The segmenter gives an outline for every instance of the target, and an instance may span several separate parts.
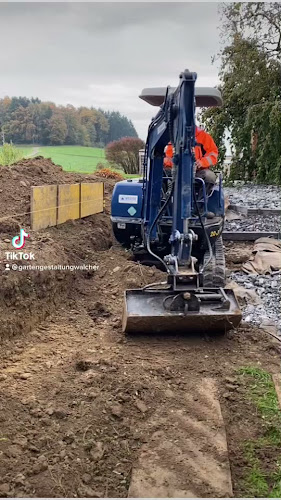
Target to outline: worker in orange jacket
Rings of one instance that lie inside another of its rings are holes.
[[[215,184],[216,180],[216,175],[210,169],[210,167],[215,166],[217,162],[218,158],[218,149],[212,137],[206,132],[202,129],[196,126],[195,136],[196,144],[194,150],[195,162],[195,166],[196,170],[195,177],[200,177],[206,182],[210,184]],[[168,170],[172,168],[173,147],[171,143],[169,142],[165,149],[164,168]]]

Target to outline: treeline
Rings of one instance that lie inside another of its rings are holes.
[[[108,112],[101,109],[82,107],[76,108],[72,105],[58,106],[51,102],[42,102],[38,98],[14,97],[6,97],[0,100],[0,127],[2,138],[7,142],[11,141],[16,144],[68,145],[77,145],[103,147],[113,140],[117,140],[123,137],[137,137],[137,133],[131,120],[117,112]]]

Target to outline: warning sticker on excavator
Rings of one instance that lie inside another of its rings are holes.
[[[138,196],[136,195],[134,195],[120,194],[118,198],[118,202],[120,203],[137,204],[138,204]]]
[[[219,236],[221,234],[221,230],[217,230],[219,231],[211,231],[210,236],[211,237]]]

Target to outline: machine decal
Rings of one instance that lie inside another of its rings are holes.
[[[157,133],[160,134],[164,129],[165,131],[166,126],[167,126],[165,122],[163,122],[157,129]]]
[[[136,195],[134,195],[120,194],[118,198],[118,202],[120,203],[133,204],[138,204],[138,196]]]
[[[117,223],[117,228],[120,229],[126,229],[126,223]]]
[[[211,237],[219,236],[221,234],[221,230],[217,230],[219,231],[211,231],[210,236]]]
[[[132,205],[128,210],[128,213],[132,216],[134,216],[135,215],[137,211],[136,210]]]

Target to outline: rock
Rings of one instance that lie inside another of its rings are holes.
[[[245,283],[245,287],[246,289],[250,289],[254,288],[254,285],[251,283]]]
[[[83,485],[78,488],[77,489],[77,493],[80,498],[102,498],[103,496],[104,495],[100,492],[94,490],[88,486],[84,485]]]
[[[264,319],[263,320],[261,326],[265,327],[266,326],[275,326],[275,322],[272,319],[266,318]]]
[[[5,374],[0,374],[0,381],[5,381],[7,379],[7,375]]]
[[[104,447],[102,442],[98,441],[92,447],[90,451],[90,455],[92,460],[94,461],[98,461],[103,457],[104,453]]]
[[[33,408],[30,410],[30,414],[36,417],[40,418],[42,415],[42,410],[39,408]]]
[[[137,278],[129,278],[126,280],[126,284],[127,288],[139,288],[140,284],[140,280]]]
[[[131,400],[131,396],[128,394],[119,394],[119,399],[123,402],[127,402]]]
[[[115,405],[111,407],[111,413],[114,417],[121,418],[122,414],[122,406],[119,404],[115,404]]]
[[[28,441],[26,437],[24,436],[18,436],[20,437],[17,437],[13,440],[13,444],[21,446],[23,448],[25,448],[27,445]]]
[[[60,458],[64,459],[65,457],[66,459],[67,453],[65,449],[64,449],[62,450],[61,450],[59,454]]]
[[[21,403],[24,405],[30,405],[30,406],[34,405],[34,404],[36,400],[35,401],[35,396],[33,395],[23,399],[22,398]]]
[[[48,469],[48,464],[46,460],[42,461],[38,459],[38,460],[32,468],[32,472],[35,476],[36,475]]]
[[[34,445],[35,444],[30,443],[30,445],[28,447],[29,450],[35,453],[40,453],[40,452],[39,448]]]
[[[7,454],[11,457],[17,458],[17,457],[23,453],[22,448],[18,445],[15,444],[8,447]]]
[[[228,383],[235,384],[239,385],[238,384],[238,382],[236,377],[226,376],[224,380]]]
[[[91,481],[91,475],[87,473],[86,473],[82,475],[82,479],[83,483],[85,483],[87,486]]]
[[[118,266],[113,269],[113,273],[119,272],[118,271],[122,268]]]
[[[79,360],[78,362],[77,360],[75,367],[77,371],[85,371],[83,372],[90,370],[93,366],[93,362],[89,360]]]
[[[10,243],[10,240],[8,239],[4,239],[5,244],[6,243]]]
[[[22,474],[20,473],[16,475],[13,481],[16,485],[20,486],[24,486],[25,485],[26,477]]]
[[[21,186],[26,187],[27,187],[27,183],[25,181],[21,180],[19,183]]]
[[[9,495],[11,487],[10,486],[8,483],[4,483],[0,484],[0,497]]]
[[[249,314],[253,314],[255,311],[255,307],[252,305],[248,305],[247,307],[247,311]]]
[[[67,431],[66,435],[63,437],[63,441],[68,444],[72,444],[74,442],[75,438],[75,434],[71,431]]]
[[[139,411],[143,413],[147,412],[148,409],[144,402],[140,400],[137,400],[135,403],[135,405]]]
[[[225,387],[230,390],[235,390],[237,389],[237,385],[231,384],[232,383],[227,383],[226,382]]]
[[[99,393],[97,392],[91,392],[88,394],[88,398],[92,400],[97,398],[99,395]]]
[[[253,315],[247,315],[245,318],[245,322],[250,323],[251,323],[253,319]]]
[[[172,398],[176,395],[175,394],[171,389],[166,389],[164,393],[166,397],[171,398]]]
[[[64,411],[66,410],[60,409],[55,409],[53,412],[53,414],[56,418],[61,419],[63,419],[67,417],[68,416],[68,412]]]
[[[231,397],[231,393],[230,392],[226,392],[222,394],[222,398],[223,397],[226,399],[230,399]]]
[[[21,380],[26,380],[30,378],[32,375],[31,373],[20,373],[22,374],[18,374],[18,378],[23,379]]]

